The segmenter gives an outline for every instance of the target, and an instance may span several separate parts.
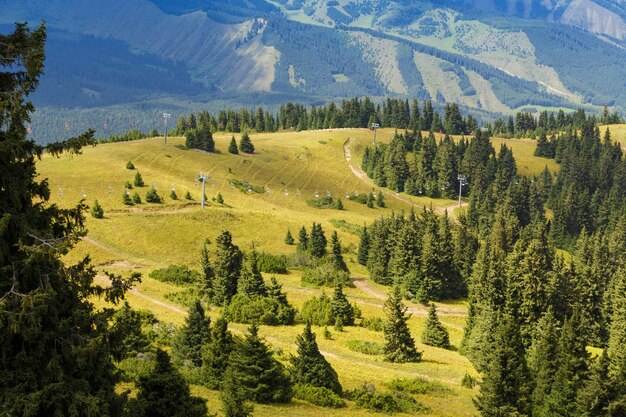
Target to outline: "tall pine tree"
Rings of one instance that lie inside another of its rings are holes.
[[[407,323],[409,317],[405,314],[408,308],[402,303],[402,298],[399,286],[396,285],[390,292],[389,296],[384,305],[387,316],[383,329],[385,341],[384,352],[386,360],[393,362],[417,362],[421,360],[422,353],[416,350],[414,339],[411,336]]]

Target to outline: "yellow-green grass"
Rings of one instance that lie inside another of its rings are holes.
[[[604,134],[607,128],[609,129],[611,135],[611,139],[621,144],[622,148],[626,149],[626,124],[618,124],[620,125],[615,125],[601,126],[599,127],[602,137],[604,137]]]
[[[170,138],[167,145],[159,138],[124,143],[106,144],[87,149],[79,156],[55,158],[48,155],[37,165],[41,176],[49,179],[53,201],[62,206],[74,205],[85,194],[89,205],[97,198],[105,209],[105,219],[87,218],[89,234],[66,258],[69,263],[89,253],[98,269],[125,274],[135,270],[143,274],[143,281],[126,296],[133,307],[152,310],[159,319],[180,325],[185,319],[184,308],[165,299],[165,294],[183,289],[148,278],[149,271],[175,263],[198,268],[199,251],[207,238],[213,241],[222,230],[231,230],[236,244],[248,251],[254,242],[258,250],[273,253],[291,253],[295,248],[283,243],[288,228],[296,238],[300,226],[320,222],[328,235],[335,228],[332,223],[339,219],[358,226],[394,212],[431,205],[438,211],[454,207],[455,201],[411,196],[385,191],[387,208],[370,208],[347,200],[346,193],[379,191],[368,178],[358,175],[364,148],[372,143],[373,133],[366,129],[338,129],[323,131],[256,134],[251,136],[258,152],[253,155],[232,155],[226,152],[231,134],[215,134],[218,154],[181,149],[184,138]],[[385,380],[418,376],[439,381],[450,387],[450,394],[419,396],[420,401],[432,408],[432,415],[468,416],[476,414],[471,399],[477,392],[459,386],[464,373],[476,374],[469,361],[457,352],[418,345],[424,353],[424,361],[417,364],[389,364],[379,356],[369,356],[352,351],[346,346],[349,339],[382,342],[382,334],[367,329],[347,327],[344,332],[333,331],[333,340],[323,340],[321,329],[316,329],[321,350],[336,369],[345,388],[355,388],[367,381],[381,387]],[[346,288],[346,294],[362,311],[364,317],[384,317],[382,306],[388,288],[366,281],[367,288]],[[132,181],[137,170],[142,174],[147,187],[136,189],[144,200],[149,186],[155,185],[165,202],[161,204],[142,204],[128,207],[121,204],[125,181]],[[295,351],[295,338],[303,326],[262,327],[261,333],[283,359]],[[507,140],[523,173],[539,173],[547,162],[551,171],[557,170],[551,161],[533,157],[534,142]],[[464,302],[440,303],[441,321],[448,328],[453,346],[460,345],[466,307]],[[292,304],[298,308],[324,290],[301,286],[299,270],[278,277]],[[287,406],[256,406],[256,415],[329,415],[338,413],[297,401]],[[201,171],[213,177],[207,183],[206,193],[210,200],[220,192],[225,200],[224,206],[212,203],[203,211],[199,206],[201,190],[195,179]],[[305,201],[328,193],[341,198],[346,210],[312,208]],[[411,304],[410,328],[417,341],[424,326],[426,308]],[[228,179],[235,179],[266,187],[270,191],[263,194],[243,192],[230,186]],[[354,250],[345,255],[353,277],[367,277],[367,270],[356,262],[356,254]],[[207,398],[213,412],[219,409],[217,393],[195,386],[193,390]],[[337,229],[343,244],[356,248],[359,236]],[[339,414],[360,416],[373,415],[350,404]],[[393,137],[394,129],[378,129],[377,140],[386,143]],[[173,186],[180,200],[172,201],[168,193]],[[352,160],[346,161],[344,146],[347,140]],[[233,324],[232,329],[240,335],[246,326]],[[190,202],[182,199],[187,190],[195,199]],[[222,313],[218,309],[208,312],[215,319]],[[136,171],[125,168],[128,160],[135,164]],[[105,306],[101,300],[93,300],[98,307]],[[499,149],[499,139],[494,139],[494,146]]]

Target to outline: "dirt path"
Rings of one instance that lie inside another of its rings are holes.
[[[352,159],[350,146],[353,138],[349,138],[344,144],[343,148],[346,161],[353,174],[364,182],[369,186],[373,188],[379,188],[374,183],[361,168],[351,163]],[[412,206],[419,206],[409,199],[404,197],[398,193],[391,192],[391,191],[382,189],[383,195],[397,199]],[[446,206],[438,206],[433,208],[437,214],[442,214],[447,210],[449,215],[452,215],[454,209],[460,206],[457,203]],[[467,202],[462,202],[461,207],[467,206]],[[421,206],[425,208],[427,206]]]
[[[377,291],[369,285],[368,280],[364,278],[353,278],[353,282],[355,287],[367,294],[379,300],[387,300],[387,294]],[[437,311],[440,316],[457,317],[466,317],[467,313],[463,308],[459,307],[438,305]],[[412,314],[423,316],[428,315],[428,308],[424,306],[412,304],[409,304],[407,311]],[[366,303],[369,304],[376,305],[382,307],[382,305],[371,303]]]

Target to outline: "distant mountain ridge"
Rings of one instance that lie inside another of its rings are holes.
[[[94,0],[0,0],[0,27],[7,32],[14,21],[48,22],[47,72],[34,99],[37,105],[47,107],[51,116],[54,108],[93,109],[80,114],[102,113],[105,108],[125,106],[139,113],[154,113],[161,107],[183,112],[220,103],[236,105],[254,102],[267,105],[280,103],[285,97],[310,103],[367,95],[374,97],[392,96],[457,102],[464,107],[485,114],[544,109],[610,106],[626,110],[626,1],[594,0],[447,0],[430,2],[407,0],[186,0],[110,0],[106,2]]]

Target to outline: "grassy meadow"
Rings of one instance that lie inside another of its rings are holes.
[[[255,244],[257,250],[277,254],[292,253],[296,249],[283,243],[288,229],[296,239],[300,226],[320,222],[328,237],[336,228],[342,242],[349,250],[345,257],[354,278],[368,277],[366,269],[356,263],[358,236],[349,230],[391,213],[430,206],[439,212],[456,210],[456,201],[412,196],[385,191],[386,208],[370,208],[346,198],[347,194],[374,192],[380,190],[359,170],[364,147],[372,143],[372,132],[365,129],[335,129],[337,130],[252,134],[257,153],[233,155],[227,152],[231,134],[215,133],[217,154],[184,149],[184,138],[169,138],[166,146],[162,138],[101,145],[85,149],[82,155],[55,157],[46,154],[38,165],[40,176],[49,179],[53,202],[63,206],[75,205],[82,197],[90,206],[97,199],[105,210],[105,219],[87,218],[88,235],[66,258],[70,263],[89,253],[98,270],[126,274],[132,271],[143,272],[143,282],[126,296],[132,306],[152,311],[159,319],[180,325],[185,317],[185,308],[166,299],[165,294],[182,290],[178,287],[150,279],[148,272],[176,263],[199,268],[199,252],[206,239],[213,241],[223,229],[231,231],[235,243],[246,252]],[[411,304],[409,325],[425,360],[416,364],[392,364],[383,361],[381,355],[367,355],[348,349],[349,341],[383,342],[382,333],[358,327],[346,327],[342,333],[332,330],[333,340],[323,339],[322,329],[316,328],[320,348],[337,371],[345,389],[353,389],[368,381],[383,390],[383,382],[398,378],[420,377],[443,384],[445,389],[417,396],[418,400],[430,408],[432,416],[470,416],[476,413],[471,399],[477,395],[477,389],[462,388],[460,382],[465,374],[477,375],[471,363],[454,349],[445,350],[422,345],[419,341],[426,315],[425,307]],[[367,280],[359,280],[357,287],[346,289],[347,296],[360,307],[364,317],[384,317],[382,306],[388,289]],[[503,141],[512,148],[521,174],[537,174],[547,165],[553,173],[557,168],[555,161],[533,157],[534,141],[493,139],[497,151]],[[300,400],[287,405],[275,406],[255,405],[255,416],[335,416],[339,411],[313,406]],[[302,330],[302,325],[272,327],[262,326],[261,333],[282,359],[295,352],[295,338]],[[462,337],[466,308],[464,301],[440,304],[440,319],[449,331],[452,344],[458,348]],[[300,308],[304,302],[325,290],[301,286],[299,270],[277,276],[294,307]],[[137,190],[144,203],[126,207],[122,202],[125,181],[133,182],[136,171],[141,173],[146,186],[130,190],[132,195]],[[306,201],[327,195],[341,198],[346,210],[313,208]],[[220,407],[217,393],[194,385],[193,392],[207,399],[211,412],[217,412]],[[211,176],[206,184],[207,208],[200,209],[201,185],[196,179],[201,171]],[[145,204],[145,194],[153,185],[164,200],[161,204]],[[339,410],[340,415],[355,416],[375,415],[349,403],[348,408]],[[242,190],[232,185],[233,180],[251,184],[252,188],[263,187],[263,192]],[[377,140],[388,142],[395,132],[391,129],[378,129]],[[236,333],[244,332],[246,325],[231,324]],[[224,205],[211,201],[219,192],[223,196]],[[173,188],[180,199],[175,201],[168,196]],[[136,170],[126,169],[127,161],[132,161]],[[209,314],[215,318],[221,313],[214,309]],[[193,200],[183,199],[188,190]]]

